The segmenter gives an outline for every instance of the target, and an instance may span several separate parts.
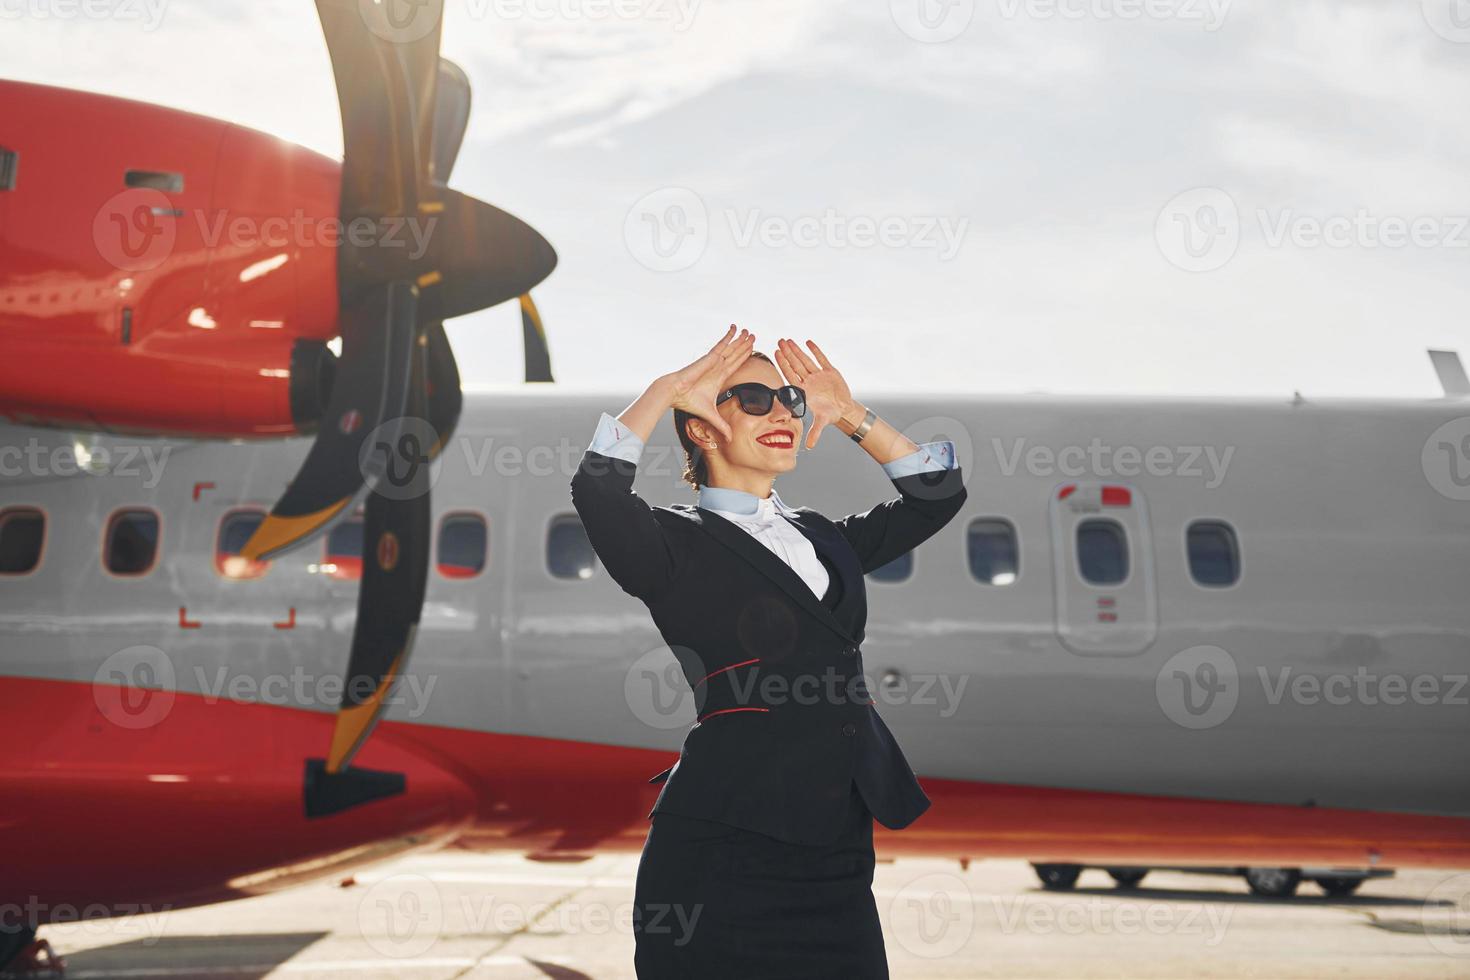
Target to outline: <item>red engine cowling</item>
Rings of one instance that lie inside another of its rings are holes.
[[[101,95],[0,80],[0,320],[0,413],[18,422],[209,436],[285,435],[312,430],[329,391],[334,360],[325,343],[337,335],[337,241],[341,166],[330,158],[259,132],[198,115]]]

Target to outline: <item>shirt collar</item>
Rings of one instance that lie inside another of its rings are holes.
[[[775,514],[794,515],[796,511],[784,502],[773,486],[768,498],[762,498],[746,491],[730,488],[716,487],[700,484],[697,507],[749,518],[767,518]]]

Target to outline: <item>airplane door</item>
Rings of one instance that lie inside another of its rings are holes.
[[[1059,486],[1050,501],[1057,632],[1063,646],[1078,655],[1131,655],[1145,651],[1157,635],[1157,606],[1152,545],[1144,497],[1135,489],[1123,484],[1082,483]]]

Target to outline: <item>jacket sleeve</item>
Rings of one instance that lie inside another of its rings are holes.
[[[868,573],[909,552],[944,527],[959,511],[967,498],[962,469],[957,462],[952,443],[946,441],[922,445],[917,452],[883,465],[900,496],[879,504],[867,511],[840,518],[835,523],[859,557],[864,574]]]
[[[650,507],[632,488],[642,444],[630,445],[622,435],[622,446],[609,446],[604,435],[608,423],[600,422],[598,435],[584,454],[570,484],[573,504],[599,560],[626,593],[651,602],[668,589],[681,573],[685,558],[685,540],[662,526]],[[610,453],[598,452],[597,446],[608,447]]]

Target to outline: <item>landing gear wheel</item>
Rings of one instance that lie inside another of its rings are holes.
[[[8,928],[0,929],[0,975],[4,975],[10,967],[20,965],[18,961],[21,953],[31,944],[35,937],[35,930],[27,926],[15,931]]]
[[[1314,881],[1328,897],[1346,897],[1355,893],[1362,883],[1362,879],[1325,878]]]
[[[1245,879],[1251,891],[1258,896],[1274,898],[1286,898],[1295,895],[1302,878],[1300,870],[1293,868],[1253,868],[1246,869]]]
[[[1119,889],[1128,890],[1136,888],[1147,875],[1147,869],[1123,868],[1111,868],[1107,870]]]
[[[1042,885],[1046,890],[1061,891],[1073,889],[1082,871],[1080,865],[1057,864],[1035,864],[1033,867]]]

